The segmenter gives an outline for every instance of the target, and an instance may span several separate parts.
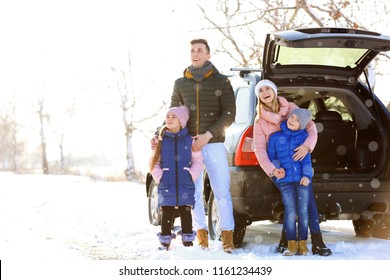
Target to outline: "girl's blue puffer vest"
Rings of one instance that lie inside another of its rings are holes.
[[[189,134],[187,128],[185,128],[175,134],[165,131],[162,142],[161,151],[161,167],[163,170],[163,174],[158,189],[158,202],[159,206],[178,206],[187,205],[194,206],[194,197],[195,187],[189,169],[191,166],[192,151],[191,151],[193,140]]]
[[[290,130],[287,126],[287,121],[285,121],[280,124],[281,130],[272,134],[269,139],[267,151],[269,158],[277,168],[284,167],[286,176],[281,179],[274,178],[274,183],[283,183],[300,182],[302,176],[306,176],[311,180],[313,173],[311,159],[311,155],[309,152],[302,161],[294,161],[292,157],[295,152],[294,149],[303,144],[308,135],[306,129],[295,131]]]

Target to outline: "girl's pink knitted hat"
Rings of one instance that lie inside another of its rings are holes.
[[[171,113],[175,115],[178,119],[180,123],[182,128],[186,127],[187,122],[189,118],[189,109],[185,106],[181,106],[177,107],[171,107],[168,111],[167,113]]]

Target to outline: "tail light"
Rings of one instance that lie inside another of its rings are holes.
[[[257,159],[253,150],[253,126],[251,126],[244,130],[244,131],[239,141],[236,151],[235,155],[234,162],[236,166],[254,166],[259,165]]]

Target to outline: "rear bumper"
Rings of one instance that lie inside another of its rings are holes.
[[[362,182],[359,178],[359,182],[355,181],[329,180],[330,181],[318,180],[313,182],[313,189],[315,194],[318,211],[320,215],[325,219],[358,219],[362,214],[369,215],[377,215],[374,213],[382,213],[386,216],[390,216],[390,182],[382,182],[378,185],[375,181],[368,181]],[[246,216],[250,221],[269,220],[274,220],[280,218],[282,203],[280,193],[266,174],[258,167],[230,167],[231,175],[231,190],[233,206],[235,213]]]

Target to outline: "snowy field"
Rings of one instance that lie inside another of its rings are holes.
[[[312,256],[285,257],[275,252],[281,229],[280,225],[267,222],[258,222],[249,227],[242,248],[237,249],[232,255],[222,252],[220,241],[210,241],[210,250],[204,251],[197,246],[191,247],[183,247],[179,239],[173,241],[172,250],[166,252],[158,250],[159,243],[156,235],[161,228],[148,224],[147,202],[144,185],[130,182],[96,182],[84,177],[44,175],[15,175],[11,173],[0,173],[0,258],[2,262],[2,274],[9,276],[4,279],[43,279],[42,275],[54,269],[56,275],[55,279],[69,279],[69,274],[74,279],[80,279],[71,274],[70,266],[82,274],[90,275],[90,270],[103,269],[101,276],[107,273],[107,277],[97,279],[124,279],[118,272],[123,265],[164,264],[221,264],[270,264],[283,267],[303,265],[305,271],[312,266],[302,260],[313,260],[312,264],[321,271],[330,273],[337,267],[353,267],[353,273],[379,273],[390,264],[390,240],[356,238],[350,221],[334,221],[321,224],[325,243],[333,250],[333,255],[328,257]],[[357,272],[361,262],[368,269]],[[251,275],[255,280],[265,276]],[[277,279],[270,274],[267,279]],[[209,279],[218,279],[219,276],[215,275]],[[247,275],[246,279],[252,279]],[[87,267],[87,271],[82,270]]]

